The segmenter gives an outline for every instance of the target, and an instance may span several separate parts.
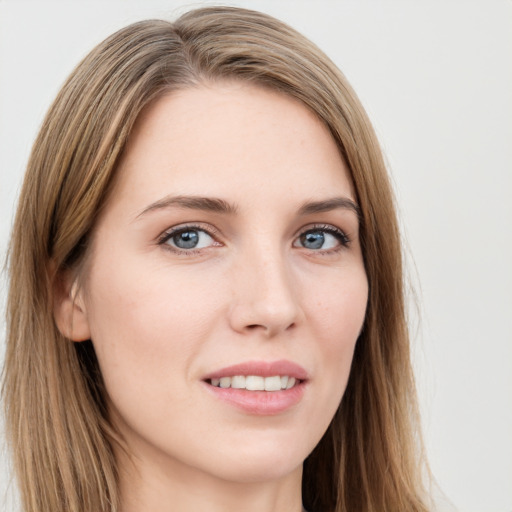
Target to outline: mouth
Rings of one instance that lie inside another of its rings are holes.
[[[273,415],[282,413],[292,408],[301,401],[307,388],[308,375],[305,369],[298,365],[289,361],[282,360],[273,362],[247,362],[222,369],[206,376],[203,381],[206,385],[207,390],[222,402],[251,415]]]

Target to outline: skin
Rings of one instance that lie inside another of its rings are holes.
[[[301,211],[305,203],[341,198],[356,202],[348,171],[328,130],[308,109],[292,98],[255,86],[236,82],[203,85],[170,94],[154,102],[138,120],[120,164],[115,187],[96,226],[85,277],[74,301],[63,299],[55,311],[59,325],[75,341],[92,338],[105,381],[112,420],[124,437],[131,456],[118,449],[122,512],[207,510],[212,511],[300,512],[302,464],[326,430],[342,398],[348,378],[355,345],[364,320],[368,288],[358,236],[358,217],[353,209],[344,205],[319,212]],[[244,361],[271,361],[285,359],[305,367],[308,377],[301,401],[277,415],[254,415],[214,397],[203,378],[210,372]],[[187,205],[162,205],[171,195],[221,199],[230,205],[228,211],[212,211]],[[200,248],[176,250],[176,238],[164,239],[171,229],[193,224]],[[319,249],[301,235],[307,231],[323,243]],[[325,229],[342,231],[349,240],[333,235]]]

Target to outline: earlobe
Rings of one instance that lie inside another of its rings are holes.
[[[62,335],[74,342],[84,341],[90,339],[90,330],[84,300],[76,276],[68,275],[60,275],[55,278],[53,291],[54,301],[53,308],[55,321],[58,328]]]

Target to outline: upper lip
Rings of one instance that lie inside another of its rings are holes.
[[[308,373],[303,367],[298,364],[288,360],[279,360],[275,361],[248,361],[228,366],[205,375],[204,380],[219,379],[223,377],[228,377],[242,375],[246,376],[250,375],[266,377],[277,376],[286,376],[293,377],[299,380],[306,380],[308,377]]]

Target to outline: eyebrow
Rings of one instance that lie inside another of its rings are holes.
[[[142,212],[137,215],[137,219],[153,211],[174,207],[212,212],[224,214],[236,214],[238,210],[237,206],[219,198],[180,195],[178,196],[167,196],[147,206]],[[319,201],[305,202],[299,209],[298,214],[302,216],[331,211],[337,209],[346,209],[354,212],[359,219],[362,215],[359,207],[355,202],[348,198],[344,197],[335,197],[328,199]]]
[[[359,206],[355,202],[348,198],[344,197],[336,197],[325,200],[304,203],[299,210],[299,215],[306,215],[331,211],[337,209],[345,209],[353,211],[360,220],[361,216],[361,211]]]
[[[183,196],[167,196],[147,206],[136,218],[137,219],[146,214],[153,211],[173,207],[205,211],[227,214],[236,214],[238,209],[235,205],[233,205],[222,199],[217,198],[193,196]]]

